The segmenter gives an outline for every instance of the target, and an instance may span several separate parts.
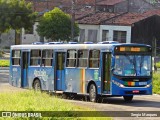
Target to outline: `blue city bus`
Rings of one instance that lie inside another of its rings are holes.
[[[99,96],[123,96],[125,101],[131,101],[134,95],[152,95],[152,50],[149,45],[139,44],[118,43],[116,42],[106,44],[102,42],[97,44],[77,44],[73,43],[69,44],[45,44],[19,45],[15,45],[11,46],[10,57],[10,77],[9,82],[12,86],[24,88],[45,90],[56,93],[69,94],[82,94],[89,97],[90,101],[96,102]]]

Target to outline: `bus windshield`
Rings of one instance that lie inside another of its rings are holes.
[[[151,56],[147,55],[115,55],[115,63],[113,71],[113,74],[121,76],[151,76]]]

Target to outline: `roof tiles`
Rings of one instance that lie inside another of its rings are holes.
[[[91,16],[87,17],[83,18],[85,19],[78,20],[78,23],[81,24],[92,24],[96,25],[101,23],[101,22],[113,17],[117,15],[118,14],[113,13],[101,12],[102,13],[97,13]]]
[[[103,0],[105,1],[98,2],[97,5],[114,5],[124,1],[126,0]]]
[[[155,15],[159,15],[160,17],[160,10],[150,10],[144,13],[128,13],[118,17],[116,17],[108,21],[105,21],[105,24],[109,24],[120,25],[132,25],[132,24],[140,21],[147,18]]]
[[[99,13],[97,13],[91,16],[83,18],[84,19],[78,20],[79,25],[80,24],[94,24],[92,25],[99,24],[105,24],[120,25],[132,25],[132,24],[140,21],[147,18],[155,15],[159,15],[160,17],[160,10],[150,10],[144,13],[125,13],[121,14],[109,13],[105,12]]]

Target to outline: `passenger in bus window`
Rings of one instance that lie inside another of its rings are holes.
[[[122,75],[122,64],[119,64],[122,62],[118,61],[115,63],[114,72],[114,73],[118,75]]]

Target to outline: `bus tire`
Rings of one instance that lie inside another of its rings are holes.
[[[128,102],[132,101],[133,97],[133,95],[131,96],[123,96],[124,100],[127,102]]]
[[[95,84],[91,84],[89,88],[89,98],[91,102],[96,102],[97,100],[97,93]]]
[[[67,99],[68,98],[68,94],[66,93],[64,93],[60,96],[64,99]]]
[[[35,91],[41,91],[41,85],[39,80],[37,79],[36,79],[33,84],[33,87]]]

